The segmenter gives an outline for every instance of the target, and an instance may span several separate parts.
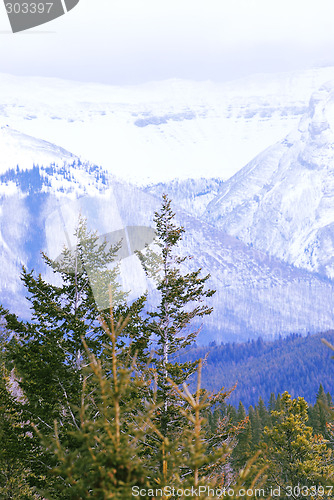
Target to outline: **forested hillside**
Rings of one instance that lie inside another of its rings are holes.
[[[206,389],[216,391],[222,387],[231,388],[237,383],[237,387],[230,397],[230,403],[237,406],[240,400],[246,407],[256,404],[261,396],[266,403],[268,403],[272,392],[276,394],[288,391],[293,397],[301,395],[310,403],[314,404],[319,385],[323,384],[325,391],[333,391],[333,367],[330,359],[331,354],[327,347],[320,340],[324,338],[334,344],[334,331],[305,336],[293,334],[286,338],[280,338],[274,341],[265,342],[261,338],[244,343],[229,343],[218,345],[213,343],[206,347],[194,347],[185,356],[192,360],[207,357],[203,370],[203,385]]]

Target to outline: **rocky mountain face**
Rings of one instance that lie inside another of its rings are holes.
[[[144,188],[145,192],[152,194],[161,198],[164,193],[168,194],[177,207],[195,216],[202,216],[204,213],[209,203],[216,197],[223,182],[220,178],[213,178],[209,179],[205,178],[200,178],[198,179],[187,179],[185,180],[175,179],[169,182],[165,183],[152,184]]]
[[[224,184],[217,195],[207,206],[205,219],[229,234],[233,235],[263,251],[295,266],[332,278],[334,277],[334,84],[327,84],[313,94],[307,111],[300,120],[299,126],[284,139],[264,151]]]

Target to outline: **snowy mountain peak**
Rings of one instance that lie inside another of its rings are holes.
[[[0,74],[0,91],[2,98],[0,109],[0,124],[6,124],[29,135],[55,143],[124,179],[142,185],[149,183],[168,182],[175,178],[185,179],[202,177],[227,179],[265,148],[282,139],[296,125],[307,108],[311,93],[326,81],[334,78],[334,66],[306,71],[272,75],[257,75],[231,82],[221,83],[172,80],[122,87],[62,81],[53,79],[15,77]],[[12,154],[13,161],[4,166],[0,165],[3,171],[18,164],[23,168],[24,155],[18,159]]]
[[[61,164],[65,162],[73,162],[77,157],[63,148],[47,141],[30,136],[12,128],[7,125],[0,127],[0,148],[1,152],[0,163],[0,173],[5,173],[8,169],[12,169],[19,165],[21,169],[30,169],[35,165],[48,165],[52,163],[57,163]]]
[[[155,92],[153,98],[148,88],[120,89],[67,85],[50,81],[48,88],[37,81],[31,82],[31,93],[20,93],[23,86],[8,85],[0,75],[0,90],[7,89],[0,115],[0,120],[10,126],[0,128],[0,145],[3,154],[0,163],[0,259],[2,300],[22,312],[24,292],[19,278],[21,266],[47,273],[41,264],[39,252],[43,250],[52,258],[58,257],[64,245],[75,247],[73,236],[80,212],[87,219],[88,227],[102,236],[130,226],[152,227],[153,213],[160,208],[162,192],[170,193],[179,223],[186,228],[181,253],[193,255],[192,266],[211,274],[210,287],[217,290],[213,300],[214,313],[206,323],[205,340],[246,339],[250,337],[323,330],[333,327],[333,287],[328,277],[334,276],[334,188],[333,85],[326,84],[310,98],[304,88],[314,88],[313,74],[306,77],[308,84],[299,92],[301,80],[283,80],[276,85],[258,86],[257,81],[243,92],[237,85],[215,87],[205,82],[199,86],[174,82],[153,85]],[[135,295],[142,284],[142,269],[123,259],[124,287]],[[240,165],[245,144],[247,158],[276,141],[226,182],[226,167]],[[142,189],[107,174],[105,170],[142,183],[150,169],[155,174],[151,180],[159,183]],[[84,164],[67,150],[76,152],[92,162]],[[216,163],[218,173],[213,176],[208,167]],[[164,100],[168,90],[176,97]],[[47,141],[53,141],[67,148],[63,149]],[[188,88],[188,100],[183,96]]]
[[[334,164],[334,152],[333,148],[334,140],[334,82],[325,85],[317,92],[313,94],[310,101],[308,113],[302,119],[298,128],[302,133],[301,140],[306,143],[298,158],[301,163],[310,168],[327,167],[329,163]]]

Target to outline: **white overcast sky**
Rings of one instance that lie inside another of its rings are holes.
[[[196,80],[226,81],[254,73],[287,71],[326,65],[334,65],[334,0],[80,0],[78,6],[61,18],[24,33],[12,34],[2,1],[0,7],[0,72],[24,75],[50,76],[83,81],[91,81],[115,84],[133,84],[170,78],[182,78]]]

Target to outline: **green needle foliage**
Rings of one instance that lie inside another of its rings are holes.
[[[46,282],[40,274],[36,279],[33,273],[23,269],[22,279],[27,290],[32,312],[32,320],[26,323],[18,320],[16,316],[6,313],[5,316],[9,330],[14,333],[13,339],[8,348],[10,358],[16,371],[20,387],[27,399],[26,411],[30,411],[29,418],[36,423],[42,423],[46,426],[53,426],[53,420],[63,411],[65,419],[76,420],[71,410],[71,405],[79,402],[81,371],[84,360],[84,354],[81,337],[85,339],[91,350],[96,353],[100,351],[104,332],[97,320],[99,314],[87,268],[96,265],[101,275],[105,274],[115,290],[119,291],[117,299],[122,300],[122,296],[118,289],[116,269],[109,270],[108,266],[113,260],[118,247],[107,249],[106,242],[99,243],[97,235],[88,232],[85,221],[80,220],[76,235],[78,243],[74,250],[64,249],[61,259],[53,261],[43,254],[44,260],[61,279],[62,284],[58,286]]]
[[[59,436],[68,438],[67,447],[75,447],[76,443],[71,440],[68,430],[80,427],[80,403],[83,374],[82,369],[89,360],[81,342],[83,337],[91,353],[102,358],[106,355],[103,347],[109,340],[98,319],[99,315],[108,318],[108,309],[100,311],[98,305],[101,301],[102,290],[108,297],[108,285],[113,290],[115,316],[125,315],[128,311],[123,294],[118,283],[118,269],[112,264],[121,244],[109,247],[106,241],[101,242],[97,234],[88,231],[85,220],[80,219],[76,232],[77,244],[74,249],[65,248],[60,258],[54,261],[43,255],[44,261],[51,267],[61,284],[57,285],[46,282],[41,275],[35,278],[34,273],[23,269],[22,279],[26,288],[31,306],[32,317],[29,322],[20,321],[16,315],[3,311],[8,330],[13,334],[6,346],[6,356],[8,369],[14,371],[16,382],[24,397],[22,401],[16,401],[23,422],[30,426],[30,431],[26,436],[26,441],[30,441],[30,451],[26,458],[31,468],[31,482],[39,487],[45,483],[47,471],[53,465],[54,457],[39,448],[39,441],[35,433],[31,434],[31,424],[36,425],[42,434],[53,433],[55,418],[59,423]],[[130,311],[133,318],[133,327],[123,330],[123,337],[133,337],[134,343],[139,334],[139,313],[143,307],[145,298],[141,298],[131,306]],[[141,335],[139,345],[141,353],[145,346]]]
[[[26,481],[26,477],[31,473],[29,461],[26,461],[27,449],[27,443],[26,434],[28,426],[24,424],[20,408],[20,404],[17,404],[16,399],[19,395],[15,386],[15,381],[4,365],[4,351],[6,338],[8,334],[3,326],[0,339],[1,351],[0,401],[0,498],[5,499],[15,499],[30,500],[38,498],[36,494]]]
[[[276,421],[272,428],[265,427],[264,437],[267,443],[266,456],[266,462],[269,466],[268,471],[269,484],[281,487],[282,497],[290,493],[289,487],[298,492],[297,487],[308,487],[321,485],[326,486],[334,474],[334,467],[331,452],[322,436],[313,436],[313,429],[307,425],[308,419],[308,406],[303,397],[293,399],[286,391],[282,396],[280,410],[271,412]],[[299,496],[292,491],[291,498],[298,498]]]
[[[155,405],[146,401],[144,405],[145,411],[139,410],[136,404],[139,394],[147,392],[147,383],[143,375],[136,374],[137,368],[135,359],[129,360],[126,367],[120,360],[120,352],[117,346],[117,341],[129,320],[120,318],[116,325],[111,311],[110,320],[111,330],[105,320],[101,318],[102,327],[110,341],[106,347],[110,360],[110,370],[105,370],[100,361],[89,349],[85,341],[84,346],[89,362],[82,372],[84,376],[82,385],[80,414],[80,426],[68,432],[77,444],[75,449],[69,450],[63,443],[58,431],[58,424],[55,425],[55,437],[52,441],[44,439],[45,446],[56,455],[59,465],[53,469],[53,474],[58,478],[63,478],[62,482],[57,481],[57,498],[72,499],[132,499],[132,486],[136,485],[140,487],[147,486],[148,478],[148,469],[141,457],[147,432],[152,432],[151,416]],[[137,395],[137,399],[132,397],[135,391]]]
[[[161,433],[154,423],[160,408],[155,399],[146,402],[139,411],[131,394],[135,391],[147,393],[147,383],[145,373],[138,373],[135,359],[125,367],[122,361],[122,353],[117,347],[117,338],[127,322],[120,320],[116,326],[111,315],[111,332],[103,320],[103,327],[110,338],[110,348],[111,370],[105,372],[100,361],[85,346],[90,362],[85,369],[80,413],[81,427],[70,432],[77,443],[76,449],[71,451],[62,445],[55,425],[55,437],[51,440],[47,438],[42,440],[49,451],[54,453],[58,461],[58,466],[53,468],[53,474],[62,480],[52,497],[48,491],[43,492],[47,498],[82,499],[130,499],[134,497],[133,492],[141,491],[140,498],[155,498],[168,488],[180,492],[199,491],[202,487],[201,498],[212,498],[212,491],[227,491],[233,487],[234,493],[227,498],[238,498],[239,491],[248,488],[261,488],[264,480],[265,467],[257,469],[252,459],[237,477],[229,478],[225,473],[231,451],[227,443],[212,448],[207,440],[206,422],[202,412],[211,406],[211,396],[200,388],[201,363],[198,370],[198,383],[195,395],[191,394],[186,384],[181,389],[169,378],[169,384],[183,403],[178,409],[188,423],[179,432],[172,441]],[[156,437],[163,460],[162,470],[155,470],[155,456],[145,450]],[[179,492],[164,495],[168,499],[180,498]],[[214,395],[215,400],[227,397],[225,393]],[[253,495],[246,498],[257,498]]]
[[[211,408],[212,404],[212,397],[208,392],[201,389],[201,374],[202,362],[200,361],[198,368],[197,388],[194,396],[190,392],[187,385],[184,382],[182,391],[170,378],[169,382],[173,389],[184,404],[178,409],[188,423],[181,434],[180,452],[181,458],[179,469],[181,471],[180,484],[184,487],[196,487],[207,484],[224,487],[225,468],[232,450],[227,440],[221,442],[218,439],[214,446],[210,446],[207,433],[206,420],[203,415],[207,409]],[[227,394],[222,391],[220,393],[213,396],[216,401],[225,399]],[[165,469],[168,470],[167,463]]]
[[[32,499],[36,491],[48,499],[133,499],[132,487],[147,489],[142,498],[153,498],[148,489],[166,486],[194,487],[207,486],[224,488],[234,484],[236,488],[263,484],[265,465],[259,470],[254,459],[248,461],[239,474],[232,470],[230,456],[234,443],[224,418],[215,418],[215,431],[211,430],[207,417],[219,404],[223,404],[229,393],[223,391],[211,396],[200,389],[200,371],[196,393],[192,395],[187,384],[191,374],[195,373],[199,362],[178,362],[178,354],[195,340],[199,330],[193,326],[193,321],[208,315],[213,310],[205,303],[215,292],[205,287],[210,275],[201,277],[201,269],[189,271],[189,257],[180,257],[178,246],[185,230],[176,224],[170,200],[164,195],[161,210],[155,214],[157,253],[149,248],[140,256],[147,274],[156,282],[157,307],[144,314],[146,296],[128,306],[117,282],[117,269],[112,264],[120,245],[111,248],[94,233],[88,231],[85,222],[81,219],[76,233],[78,241],[76,249],[65,249],[60,259],[53,261],[44,255],[44,259],[60,279],[61,285],[51,284],[24,269],[22,275],[31,304],[32,320],[25,323],[7,311],[3,311],[7,326],[13,337],[6,344],[6,373],[11,373],[18,392],[14,394],[4,377],[0,392],[3,413],[0,430],[6,437],[0,461],[8,460],[9,466],[17,469],[17,484],[12,486],[7,480],[6,489],[20,488],[20,498]],[[104,294],[107,286],[111,290],[107,309]],[[169,495],[170,500],[180,496]]]

